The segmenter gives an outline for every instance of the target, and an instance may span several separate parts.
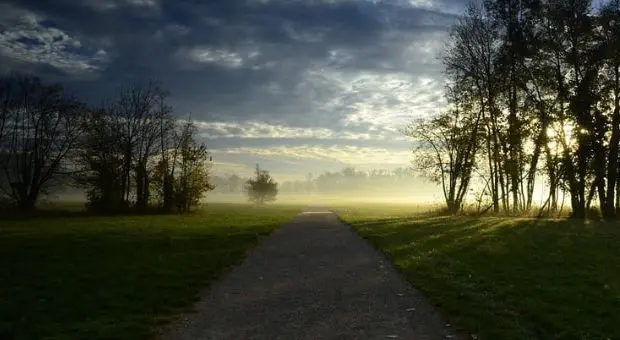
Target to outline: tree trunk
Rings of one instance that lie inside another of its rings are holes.
[[[136,174],[136,209],[139,211],[144,212],[146,207],[144,200],[143,201],[144,195],[144,170],[141,163],[138,163],[135,170]]]
[[[527,187],[525,211],[529,211],[531,209],[533,198],[533,193],[535,184],[536,174],[538,163],[542,149],[544,146],[547,153],[547,162],[551,162],[550,152],[548,144],[547,132],[548,126],[548,120],[546,117],[546,113],[541,108],[541,128],[535,140],[534,150],[528,171],[526,189]],[[549,163],[548,167],[552,165]]]
[[[602,212],[604,217],[608,218],[612,218],[616,216],[616,204],[618,204],[614,191],[617,183],[619,150],[620,134],[620,93],[617,92],[620,91],[620,70],[618,66],[614,67],[615,85],[615,91],[614,105],[615,105],[612,117],[612,134],[610,139],[607,172],[607,196],[605,202],[601,207]]]
[[[546,166],[547,170],[547,174],[549,182],[550,202],[549,211],[554,213],[557,209],[557,177],[555,163],[548,143],[545,143]]]
[[[31,195],[28,195],[19,199],[17,206],[18,210],[24,212],[29,212],[34,210],[36,205],[36,200],[35,196]]]
[[[166,172],[164,176],[163,185],[163,207],[164,211],[171,211],[174,205],[174,188],[173,183],[175,178],[167,172]]]
[[[509,96],[510,100],[509,107],[510,112],[508,117],[509,163],[508,173],[510,177],[510,183],[512,194],[512,213],[516,215],[518,213],[519,191],[519,186],[521,175],[519,170],[520,164],[519,158],[520,142],[519,129],[517,115],[517,97],[515,81],[515,73],[514,60],[511,60],[511,83]]]
[[[616,212],[619,211],[620,211],[620,177],[617,173],[616,180],[616,199],[615,206]]]
[[[136,167],[136,206],[137,210],[142,212],[146,211],[148,207],[149,191],[148,185],[149,183],[148,179],[148,175],[146,167],[146,160],[141,160]]]
[[[491,195],[493,208],[493,212],[496,214],[499,213],[499,201],[498,188],[497,177],[495,169],[495,162],[493,162],[492,151],[490,137],[490,132],[488,128],[487,129],[486,143],[487,149],[487,159],[489,167],[489,173],[490,179],[489,179]]]

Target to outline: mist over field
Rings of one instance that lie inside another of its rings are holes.
[[[301,194],[287,193],[279,194],[277,199],[276,204],[302,204],[328,206],[330,204],[374,203],[389,204],[402,204],[425,205],[434,206],[442,203],[440,196],[430,194],[426,192],[406,194],[406,193],[394,195],[394,193],[378,190],[369,194],[361,194],[355,191],[338,193],[326,194],[312,193],[314,194]],[[241,195],[214,193],[207,196],[203,201],[206,203],[244,203],[248,201],[247,197]]]
[[[315,182],[309,183],[305,180],[291,180],[278,182],[279,193],[275,202],[279,204],[315,204],[328,205],[332,203],[396,203],[401,204],[406,203],[418,205],[424,204],[433,205],[442,203],[441,190],[439,186],[420,177],[413,177],[403,181],[385,181],[388,183],[375,183],[367,178],[361,179],[349,179],[345,185],[337,183],[326,183],[327,187],[317,187]],[[215,176],[215,189],[206,194],[200,202],[205,203],[248,203],[248,198],[247,194],[242,186],[231,188],[225,177]],[[87,202],[84,190],[77,188],[65,188],[54,192],[42,199],[48,202],[62,202],[83,203]],[[238,184],[243,185],[244,181]]]

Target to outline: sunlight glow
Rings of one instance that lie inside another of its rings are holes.
[[[565,122],[564,124],[557,123],[551,126],[547,130],[547,135],[549,139],[548,145],[552,153],[557,155],[566,148],[571,149],[575,146],[576,142],[573,136],[574,130],[574,124]]]

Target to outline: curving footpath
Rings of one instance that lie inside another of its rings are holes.
[[[197,339],[267,339],[271,340],[316,339],[450,339],[458,338],[429,303],[398,274],[382,255],[363,240],[348,226],[340,222],[335,214],[323,209],[309,209],[262,241],[248,256],[242,264],[232,270],[219,281],[203,292],[202,298],[195,306],[195,313],[184,316],[161,337],[166,340]]]

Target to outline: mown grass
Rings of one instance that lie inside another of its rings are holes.
[[[248,250],[257,243],[259,239],[292,218],[300,209],[294,206],[271,206],[259,208],[248,205],[211,204],[201,211],[188,215],[115,216],[105,217],[66,217],[61,216],[20,220],[0,220],[0,339],[139,339],[151,337],[156,329],[192,304],[200,290],[213,280],[226,268],[240,261]]]
[[[385,253],[412,284],[421,290],[463,329],[484,339],[620,339],[620,223],[541,219],[444,217],[424,216],[403,207],[366,209],[341,207],[335,209],[343,219],[354,226],[360,234]]]

